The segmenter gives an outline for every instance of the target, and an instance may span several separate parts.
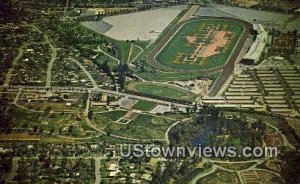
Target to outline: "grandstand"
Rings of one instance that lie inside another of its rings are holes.
[[[250,65],[258,63],[258,62],[261,57],[261,56],[265,49],[265,47],[267,40],[268,34],[264,29],[262,25],[258,24],[253,24],[253,28],[257,33],[257,35],[255,41],[251,46],[249,50],[242,60],[241,63]]]

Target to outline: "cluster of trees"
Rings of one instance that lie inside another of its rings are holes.
[[[131,75],[131,72],[127,64],[122,64],[124,65],[120,65],[118,68],[118,79],[117,81],[120,86],[121,90],[124,90],[125,89],[126,81],[126,75]]]
[[[11,133],[13,125],[12,116],[10,109],[10,106],[8,98],[4,97],[6,96],[1,96],[0,99],[0,134],[3,133]]]
[[[171,146],[180,146],[189,145],[194,146],[199,144],[206,145],[212,145],[216,146],[227,145],[233,145],[239,147],[243,145],[246,146],[259,146],[263,143],[263,138],[267,133],[267,127],[263,122],[259,121],[253,123],[249,123],[245,121],[242,117],[239,119],[229,119],[222,117],[222,113],[220,113],[218,109],[209,108],[205,108],[201,112],[194,117],[193,123],[178,124],[169,132],[170,142]],[[221,139],[222,136],[227,138]]]
[[[55,183],[64,181],[74,182],[78,182],[82,181],[83,182],[92,181],[95,179],[94,172],[94,165],[92,159],[88,160],[84,160],[83,158],[77,159],[70,159],[64,158],[61,160],[51,158],[44,153],[41,153],[38,159],[24,159],[22,158],[19,162],[19,166],[17,172],[18,173],[14,179],[15,180],[21,183],[26,183],[29,179],[30,183],[38,183],[42,182],[51,183]],[[40,177],[47,174],[47,177]],[[32,167],[28,167],[29,163]],[[78,175],[75,173],[81,173]]]
[[[295,151],[297,150],[293,151],[289,151],[285,152],[283,155],[280,155],[280,159],[282,160],[282,164],[281,165],[282,167],[280,171],[282,172],[280,173],[286,183],[300,183],[300,171],[299,167],[300,159],[300,155],[299,151]]]

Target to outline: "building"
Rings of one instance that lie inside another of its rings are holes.
[[[260,60],[262,55],[265,50],[265,48],[267,41],[268,34],[264,29],[262,25],[258,24],[254,24],[253,27],[253,28],[257,33],[257,35],[255,41],[254,41],[246,55],[243,57],[241,63],[250,65],[257,64],[259,60]]]

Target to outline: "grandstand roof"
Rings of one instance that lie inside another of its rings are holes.
[[[242,58],[245,59],[254,60],[256,62],[259,60],[260,56],[263,51],[265,47],[268,34],[264,29],[262,25],[258,24],[254,24],[253,26],[254,30],[256,30],[258,34],[257,33],[257,37],[255,41],[251,46],[249,50],[245,56]]]

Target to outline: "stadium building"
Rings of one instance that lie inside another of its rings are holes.
[[[253,27],[254,31],[257,33],[255,41],[254,41],[246,55],[243,58],[241,62],[241,63],[249,65],[257,64],[260,59],[262,54],[265,50],[268,34],[264,29],[262,25],[258,24],[254,24]]]

